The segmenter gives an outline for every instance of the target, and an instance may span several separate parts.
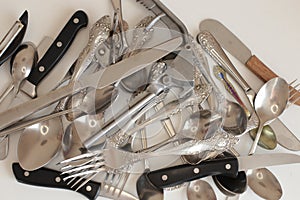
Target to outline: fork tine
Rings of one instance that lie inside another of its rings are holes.
[[[69,187],[72,188],[73,188],[84,179],[89,177],[90,175],[87,174],[87,175],[81,177],[74,183]],[[75,179],[76,181],[76,178]]]
[[[94,174],[92,175],[91,175],[87,178],[86,179],[86,180],[81,183],[76,189],[75,191],[77,191],[85,185],[97,175],[98,175],[98,173],[101,173],[99,172]]]
[[[294,79],[293,81],[289,83],[289,86],[292,86],[297,80],[298,79]]]
[[[62,161],[58,163],[59,165],[62,164],[68,164],[75,161],[84,159],[89,158],[93,158],[98,155],[102,154],[103,151],[101,150],[97,151],[95,151],[83,154],[67,159]]]
[[[87,170],[89,171],[85,171],[74,174],[67,176],[64,178],[62,179],[65,181],[72,178],[77,177],[84,176],[88,174],[95,173],[99,170]]]
[[[62,175],[67,174],[78,173],[76,172],[81,171],[91,169],[100,167],[104,165],[104,163],[103,162],[99,163],[91,164],[75,168],[65,171],[62,172]]]

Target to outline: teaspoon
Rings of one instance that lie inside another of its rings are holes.
[[[203,180],[202,180],[198,179],[200,180],[191,181],[188,186],[187,190],[187,194],[188,200],[217,200],[216,195],[213,189],[209,183]]]

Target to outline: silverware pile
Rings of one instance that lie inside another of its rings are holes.
[[[0,43],[0,65],[10,59],[12,81],[0,98],[1,115],[0,122],[0,159],[5,159],[8,153],[9,135],[21,131],[17,151],[19,163],[13,163],[12,168],[16,179],[20,182],[33,185],[67,189],[79,192],[89,199],[94,199],[99,196],[115,199],[163,199],[165,189],[184,187],[188,184],[187,199],[217,199],[213,189],[209,184],[200,178],[212,176],[216,186],[227,196],[238,196],[246,191],[247,185],[260,197],[268,199],[281,199],[282,189],[274,174],[265,168],[269,166],[296,163],[300,163],[300,155],[284,153],[255,154],[257,146],[269,150],[275,149],[277,143],[289,150],[300,151],[300,140],[277,118],[291,105],[300,105],[299,85],[296,80],[290,83],[275,74],[255,56],[251,52],[239,39],[218,21],[211,19],[201,21],[199,34],[194,38],[190,35],[185,26],[167,7],[158,0],[137,0],[146,8],[151,11],[152,15],[146,16],[131,30],[123,18],[121,0],[111,0],[114,16],[105,15],[95,22],[89,31],[88,42],[72,66],[68,67],[61,77],[51,77],[51,71],[70,47],[77,33],[88,24],[87,14],[80,10],[74,13],[55,40],[50,42],[47,38],[37,46],[30,42],[22,42],[28,23],[28,12],[24,12]],[[254,91],[228,58],[223,48],[236,57],[265,82],[258,91]],[[253,141],[248,155],[241,155],[237,148],[242,136],[249,133]],[[49,81],[48,90],[37,91],[37,87],[46,77]]]

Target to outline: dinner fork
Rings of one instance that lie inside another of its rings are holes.
[[[63,180],[67,180],[76,177],[80,177],[97,173],[101,173],[107,171],[105,170],[114,169],[126,172],[131,172],[131,166],[139,161],[157,156],[184,155],[191,155],[205,151],[215,151],[220,153],[225,151],[233,147],[237,143],[238,139],[231,135],[223,132],[217,134],[213,137],[205,140],[198,141],[192,140],[168,149],[166,150],[161,150],[153,152],[141,153],[137,153],[127,152],[119,149],[113,148],[109,148],[97,151],[86,153],[63,161],[59,164],[65,164],[66,166],[62,167],[62,174],[70,174]],[[144,169],[139,170],[136,166],[134,172],[138,173],[142,173]],[[83,161],[80,165],[75,163],[79,161]]]
[[[287,108],[292,105],[296,103],[299,99],[300,101],[300,94],[299,96],[300,89],[297,88],[300,86],[300,83],[297,83],[297,79],[296,79],[290,83],[289,86],[289,96],[288,103],[286,108]]]

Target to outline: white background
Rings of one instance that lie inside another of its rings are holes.
[[[299,59],[300,55],[300,2],[296,0],[280,0],[276,1],[270,0],[256,0],[246,1],[234,0],[220,1],[212,0],[208,1],[192,0],[179,1],[162,0],[185,24],[192,36],[197,36],[199,22],[206,18],[214,18],[220,21],[236,34],[257,56],[275,72],[289,81],[300,77]],[[70,16],[78,9],[84,10],[89,15],[89,26],[105,14],[112,15],[113,11],[109,0],[54,0],[48,1],[26,0],[22,1],[12,0],[6,1],[0,0],[0,39],[6,33],[13,23],[26,8],[29,12],[29,24],[24,41],[31,41],[37,45],[45,35],[55,38]],[[0,162],[0,199],[42,199],[46,200],[61,199],[84,199],[84,197],[73,192],[33,187],[20,184],[15,181],[11,169],[11,163],[17,160],[16,147],[19,134],[12,136],[9,157],[5,160]],[[295,164],[288,166],[278,166],[269,168],[275,174],[282,185],[284,193],[282,199],[299,199],[300,193],[299,187],[300,165]],[[133,0],[123,0],[123,7],[124,17],[132,28],[148,11]],[[70,65],[85,45],[88,37],[88,28],[79,34],[70,50],[60,63]],[[300,137],[300,108],[293,105],[281,118],[296,135]],[[254,88],[258,87],[259,80],[242,65],[233,59],[236,66]],[[0,70],[0,92],[9,84],[9,73],[7,63]],[[166,199],[186,199],[184,189],[176,192],[167,192]],[[260,199],[249,188],[240,198],[245,200]],[[226,197],[218,192],[218,200]],[[275,150],[283,152],[283,148],[279,147]],[[260,149],[261,153],[270,153]],[[211,182],[210,178],[205,179]]]

